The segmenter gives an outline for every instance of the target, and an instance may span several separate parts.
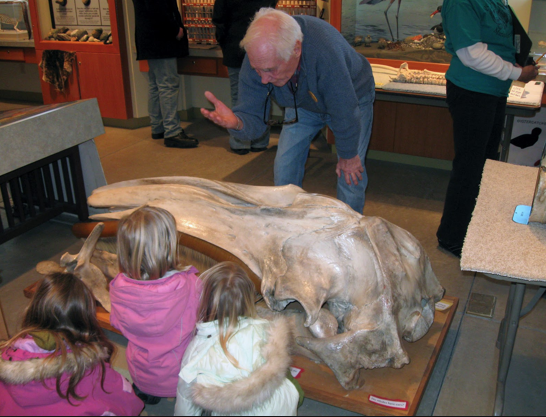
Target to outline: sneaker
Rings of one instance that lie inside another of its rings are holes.
[[[198,139],[190,138],[183,130],[176,136],[164,139],[164,144],[166,147],[185,148],[196,148],[199,143]]]
[[[152,139],[156,140],[160,139],[164,139],[164,132],[160,132],[162,133],[152,133],[151,138],[152,136]]]
[[[257,153],[266,151],[269,148],[265,147],[251,147],[251,152]]]
[[[132,386],[133,389],[138,398],[142,400],[146,405],[155,405],[159,403],[161,399],[161,397],[152,396],[147,394],[143,392],[133,383]]]
[[[438,240],[438,248],[442,251],[452,255],[458,258],[461,258],[462,250],[462,246],[458,245],[451,245],[444,242],[440,240]]]
[[[230,148],[232,152],[233,152],[239,155],[245,155],[249,153],[251,151],[248,149],[238,149]]]

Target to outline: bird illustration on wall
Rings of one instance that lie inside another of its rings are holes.
[[[391,36],[393,41],[395,40],[393,34],[388,17],[388,11],[394,2],[396,0],[389,0],[389,3],[384,13]],[[399,40],[399,31],[398,18],[401,2],[401,0],[398,0],[398,6],[396,14],[396,24],[397,36],[397,40]],[[361,0],[359,4],[374,5],[379,3],[383,1],[384,0]]]
[[[534,145],[538,142],[539,137],[542,132],[542,128],[533,128],[530,134],[523,134],[511,140],[510,143],[515,146],[524,149],[530,147]]]

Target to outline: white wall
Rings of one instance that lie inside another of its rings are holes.
[[[529,30],[531,11],[533,0],[509,0],[509,4],[513,9],[523,27],[527,30]],[[541,0],[536,0],[539,1]]]

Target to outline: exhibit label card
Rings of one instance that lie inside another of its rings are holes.
[[[68,0],[58,1],[49,0],[51,5],[55,27],[60,27],[65,26],[71,29],[82,28],[97,28],[99,27],[106,28],[111,26],[110,13],[108,4],[108,0],[88,0],[84,2],[80,0]]]
[[[368,400],[372,403],[385,407],[395,409],[403,410],[407,410],[409,405],[407,401],[396,400],[392,400],[372,395],[369,395]]]
[[[296,379],[300,377],[302,372],[303,372],[303,369],[291,366],[289,367],[292,377]]]
[[[101,14],[99,4],[99,0],[90,0],[88,5],[85,5],[80,1],[76,3],[78,25],[81,26],[93,26],[93,27],[102,25],[101,18]]]
[[[60,3],[55,2],[51,3],[54,17],[54,21],[56,26],[66,26],[70,27],[76,25],[77,25],[76,8],[75,4],[75,0],[67,0],[66,2]]]

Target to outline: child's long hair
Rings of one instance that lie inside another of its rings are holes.
[[[87,347],[96,348],[90,345],[99,345],[101,352],[97,352],[100,359],[101,371],[101,386],[104,391],[105,362],[109,362],[114,349],[113,344],[107,339],[99,325],[96,316],[96,302],[91,292],[81,280],[72,274],[68,273],[55,273],[45,277],[40,284],[25,313],[21,331],[7,342],[0,344],[0,351],[12,345],[17,340],[35,332],[48,332],[53,338],[56,344],[54,351],[47,359],[41,373],[41,379],[44,383],[48,363],[52,362],[60,354],[62,363],[66,363],[68,350],[72,352],[75,362],[75,372],[70,375],[67,389],[64,394],[61,390],[61,374],[56,379],[56,389],[59,396],[69,402],[71,397],[77,400],[82,400],[86,397],[79,397],[75,391],[78,384],[87,372],[86,363],[89,359],[84,351]]]
[[[131,278],[138,280],[155,280],[164,276],[168,271],[176,269],[177,264],[178,239],[175,219],[169,212],[161,208],[145,206],[138,209],[120,221],[117,234],[117,243],[118,261],[120,270]]]
[[[203,323],[218,320],[220,344],[229,361],[238,368],[238,362],[228,351],[227,344],[230,338],[237,330],[239,317],[257,318],[255,303],[255,286],[241,267],[232,262],[223,262],[216,265],[202,274],[203,286],[198,313],[198,320]]]

